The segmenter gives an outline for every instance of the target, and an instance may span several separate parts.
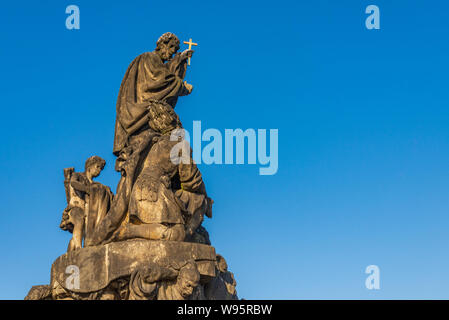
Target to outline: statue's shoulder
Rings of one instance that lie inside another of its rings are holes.
[[[153,51],[148,51],[150,52],[145,52],[140,55],[143,56],[149,56],[154,57],[158,55]]]
[[[141,54],[135,59],[143,59],[141,58],[148,59],[156,59],[158,57],[156,53],[154,52],[145,52]]]
[[[146,52],[142,54],[138,57],[135,59],[143,60],[147,62],[148,64],[148,62],[153,65],[163,65],[163,63],[161,59],[158,54],[157,55],[154,51],[152,52]]]
[[[157,57],[154,56],[158,56],[153,52],[144,52],[133,59],[128,68],[130,68],[135,65],[147,60],[153,60]]]
[[[80,181],[84,181],[86,178],[87,180],[87,178],[83,172],[76,172],[76,171],[72,173],[71,178],[74,180]]]
[[[161,60],[159,56],[154,52],[145,52],[136,57],[130,64],[128,68],[128,71],[142,64],[149,65],[147,66],[163,65]]]

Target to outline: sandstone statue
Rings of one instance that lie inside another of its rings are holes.
[[[118,236],[117,240],[140,238],[155,240],[163,240],[182,241],[191,238],[203,220],[204,215],[212,217],[211,208],[212,200],[207,196],[204,183],[200,172],[188,153],[190,157],[186,163],[174,164],[171,158],[171,151],[179,141],[170,139],[172,131],[181,128],[180,120],[171,106],[164,102],[152,103],[149,124],[151,129],[160,135],[152,138],[154,142],[143,163],[142,170],[135,183],[132,191],[129,208],[129,222],[124,227],[123,233]]]
[[[179,96],[187,95],[192,92],[193,87],[183,80],[186,72],[187,59],[192,56],[193,50],[187,50],[180,54],[176,54],[179,49],[180,41],[173,33],[166,33],[161,36],[157,42],[157,46],[154,52],[147,52],[135,58],[128,68],[122,82],[119,93],[117,103],[117,110],[115,130],[114,146],[113,151],[118,157],[126,146],[132,146],[136,136],[140,133],[148,128],[148,121],[150,102],[156,100],[167,102],[174,109]]]
[[[68,205],[64,211],[60,227],[73,233],[73,237],[69,244],[68,251],[75,250],[81,248],[83,240],[85,246],[89,246],[96,226],[105,216],[109,210],[112,199],[112,193],[109,187],[105,186],[98,182],[93,181],[93,178],[98,177],[105,165],[105,160],[97,156],[88,158],[85,164],[85,171],[81,173],[74,172],[74,168],[64,169],[66,194]]]
[[[105,160],[95,155],[86,161],[84,173],[75,172],[74,168],[64,169],[67,204],[60,227],[73,233],[66,253],[56,259],[52,266],[50,285],[33,286],[25,299],[30,300],[198,300],[237,299],[236,282],[223,257],[216,254],[208,233],[202,224],[204,217],[212,218],[212,199],[208,196],[201,173],[192,158],[192,150],[183,137],[182,124],[174,109],[179,97],[190,94],[193,87],[184,80],[193,51],[189,49],[177,54],[181,42],[173,33],[164,33],[157,42],[155,51],[142,54],[135,59],[128,68],[122,82],[117,100],[115,132],[113,154],[117,156],[115,168],[121,175],[115,194],[107,187],[94,180],[105,167]]]

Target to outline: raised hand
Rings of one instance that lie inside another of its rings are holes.
[[[190,84],[185,81],[184,82],[184,86],[188,93],[189,94],[191,93],[193,89],[193,85]]]
[[[194,52],[194,51],[190,49],[187,49],[183,51],[182,54],[181,53],[183,59],[191,58]]]

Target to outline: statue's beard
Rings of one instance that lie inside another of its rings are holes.
[[[160,50],[160,56],[162,60],[167,61],[171,59],[172,55],[172,53],[171,55],[168,49],[163,48],[161,49]]]

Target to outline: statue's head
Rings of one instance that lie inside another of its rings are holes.
[[[175,53],[180,49],[180,42],[176,35],[172,34],[174,33],[166,32],[168,33],[165,33],[158,39],[157,44],[155,51],[160,57],[164,62],[170,60]]]
[[[200,279],[200,275],[194,262],[189,262],[180,269],[177,281],[177,285],[180,293],[183,298],[187,298],[192,295],[193,291],[199,284]]]
[[[222,272],[227,272],[228,267],[227,264],[227,263],[223,256],[222,256],[218,254],[216,256],[217,266],[218,270]]]
[[[162,101],[154,100],[150,101],[149,114],[149,125],[151,129],[159,133],[164,134],[168,134],[173,130],[177,128],[181,128],[182,126],[178,116],[174,111],[172,107],[167,103]]]
[[[106,161],[100,157],[96,156],[91,156],[93,157],[88,158],[85,163],[85,172],[87,173],[89,172],[92,177],[96,177],[100,174],[104,167],[106,163]]]

